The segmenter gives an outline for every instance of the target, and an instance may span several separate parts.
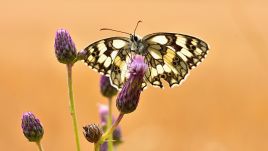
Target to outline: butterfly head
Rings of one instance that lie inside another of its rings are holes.
[[[131,33],[130,38],[131,42],[133,43],[137,43],[141,42],[141,38],[139,36],[133,35]]]
[[[138,54],[142,54],[143,52],[143,46],[142,39],[138,36],[134,35],[130,35],[130,41],[131,41],[130,45],[130,49],[133,51]]]

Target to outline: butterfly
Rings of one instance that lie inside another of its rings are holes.
[[[130,35],[130,38],[124,37],[112,37],[100,40],[93,43],[86,47],[83,51],[84,57],[83,59],[88,66],[104,75],[106,75],[110,77],[111,84],[118,89],[121,89],[124,83],[127,79],[127,72],[128,64],[134,55],[138,54],[144,56],[145,61],[148,65],[148,69],[144,77],[144,81],[142,85],[143,89],[149,83],[154,86],[163,88],[162,79],[168,82],[169,86],[172,87],[181,83],[184,78],[188,75],[189,70],[197,66],[205,57],[209,49],[208,44],[197,38],[191,36],[178,33],[173,33],[163,32],[153,33],[141,38],[135,34],[138,24],[142,21],[139,21],[136,26],[133,34],[107,28],[100,29],[102,30],[110,30],[123,33]]]

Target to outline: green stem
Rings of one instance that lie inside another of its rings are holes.
[[[74,130],[75,135],[76,145],[77,151],[80,151],[80,146],[79,137],[78,130],[77,121],[75,109],[74,99],[73,95],[72,82],[72,64],[67,64],[68,80],[69,95],[70,103],[70,112],[72,117]]]
[[[100,149],[100,144],[99,143],[95,143],[94,146],[94,151],[99,151]]]
[[[43,151],[43,148],[40,141],[36,142],[36,143],[38,147],[39,151]]]
[[[108,105],[109,111],[107,123],[107,128],[110,128],[112,125],[112,98],[110,97],[108,101]],[[108,142],[108,151],[113,151],[113,133],[111,133],[110,135],[109,133]]]
[[[105,141],[109,136],[109,135],[113,133],[114,129],[117,127],[124,115],[123,113],[120,113],[118,117],[114,123],[113,123],[112,127],[111,127],[104,133],[99,141],[101,143]]]

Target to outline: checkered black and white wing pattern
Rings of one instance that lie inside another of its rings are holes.
[[[209,48],[207,44],[203,41],[197,38],[190,36],[181,34],[171,33],[154,33],[144,37],[143,40],[148,46],[148,54],[145,55],[147,61],[149,65],[149,69],[145,76],[147,80],[154,86],[163,87],[162,83],[160,79],[163,79],[169,83],[170,87],[177,85],[179,85],[182,80],[187,76],[188,70],[193,68],[199,64],[205,57]]]
[[[128,65],[131,61],[131,54],[130,49],[126,48],[121,50],[120,50],[117,54],[113,61],[111,69],[110,77],[112,81],[113,86],[117,88],[117,89],[121,89],[123,86],[123,85],[127,79],[128,75]]]
[[[129,52],[128,46],[129,44],[129,39],[124,37],[113,37],[105,39],[96,42],[90,45],[84,49],[86,56],[84,59],[85,62],[88,66],[102,74],[109,76],[111,80],[113,85],[117,88],[121,88],[123,84],[126,79],[125,75],[127,64],[126,66],[127,59],[130,57],[127,57]]]

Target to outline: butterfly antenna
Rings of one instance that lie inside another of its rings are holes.
[[[125,32],[121,31],[108,28],[101,28],[100,31],[104,30],[108,30],[112,31],[126,34],[131,35],[130,33]]]
[[[143,21],[139,20],[136,25],[135,29],[134,30],[134,35],[135,37],[135,33],[137,28],[140,22],[141,23]]]

